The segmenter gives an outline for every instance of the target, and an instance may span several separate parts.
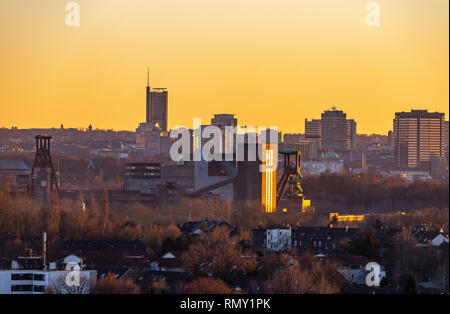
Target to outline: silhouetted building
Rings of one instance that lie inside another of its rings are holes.
[[[212,117],[211,121],[211,125],[213,125],[217,126],[221,129],[222,133],[222,148],[224,152],[233,152],[233,150],[236,140],[236,135],[230,136],[226,136],[226,127],[236,127],[237,125],[237,120],[234,116],[234,114],[215,114],[213,119]]]
[[[351,150],[356,142],[356,122],[352,120],[346,120],[346,114],[341,111],[335,110],[334,109],[330,111],[325,111],[321,116],[321,127],[322,145],[322,149],[327,150],[344,151]]]
[[[394,140],[393,131],[389,131],[388,133],[387,142],[387,146],[393,148],[394,146]]]
[[[146,122],[156,124],[160,127],[162,131],[167,132],[168,116],[168,93],[166,88],[150,88],[149,78],[147,78],[146,97]]]
[[[306,140],[312,143],[315,143],[319,150],[322,148],[322,127],[321,120],[316,119],[314,120],[309,121],[305,118],[305,140]]]
[[[167,151],[167,144],[163,141],[169,141],[170,146],[170,138],[168,138],[167,132],[163,132],[155,123],[141,123],[136,130],[136,152],[147,155],[158,156],[164,155]]]
[[[339,111],[334,108],[321,114],[321,120],[310,120],[312,121],[305,120],[305,139],[312,142],[320,143],[319,149],[322,149],[326,151],[335,151],[342,152],[351,150],[356,148],[356,122],[351,119],[348,120],[346,115],[343,111]]]
[[[237,120],[234,116],[234,114],[216,114],[215,113],[214,118],[211,119],[211,125],[215,125],[220,127],[231,126],[237,126]]]

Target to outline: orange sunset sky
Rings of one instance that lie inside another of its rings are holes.
[[[192,117],[200,117],[207,123],[214,113],[235,113],[240,125],[275,126],[285,132],[304,132],[304,118],[320,118],[320,113],[334,105],[358,122],[358,133],[386,133],[391,129],[395,111],[418,109],[445,112],[447,120],[449,112],[449,0],[378,0],[380,7],[380,27],[369,27],[365,24],[367,0],[80,0],[81,26],[74,29],[66,25],[66,0],[0,0],[0,126],[25,128],[38,127],[85,127],[134,130],[145,118],[145,90],[147,65],[150,69],[151,87],[167,87],[169,92],[169,127],[184,125],[192,128]]]

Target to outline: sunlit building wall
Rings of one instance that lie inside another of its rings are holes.
[[[431,157],[442,157],[445,155],[444,122],[444,113],[440,113],[436,112],[432,113],[425,110],[413,110],[410,112],[402,112],[396,113],[394,121],[394,148],[396,166],[400,168],[429,168],[429,164]]]
[[[273,144],[266,144],[263,147],[263,153],[262,151],[264,157],[262,163],[263,167],[262,180],[262,203],[265,207],[265,212],[270,213],[275,212],[276,208],[277,177],[276,164],[277,145]]]

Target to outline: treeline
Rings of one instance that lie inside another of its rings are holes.
[[[349,174],[323,174],[319,176],[306,176],[303,181],[303,187],[305,196],[312,200],[318,210],[348,209],[372,210],[378,212],[418,209],[430,207],[439,208],[448,208],[449,198],[448,183],[437,181],[419,181],[409,182],[393,177],[387,177],[370,174],[363,174],[359,175]]]

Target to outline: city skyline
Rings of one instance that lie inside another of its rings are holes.
[[[350,115],[358,124],[358,133],[386,134],[391,128],[395,112],[423,109],[433,112],[443,112],[448,120],[448,1],[418,0],[380,1],[380,27],[368,27],[365,23],[367,1],[357,0],[351,2],[324,0],[285,1],[281,3],[273,0],[255,1],[199,1],[189,4],[174,0],[167,3],[135,1],[125,7],[121,1],[78,1],[81,8],[81,26],[74,28],[66,26],[64,4],[44,0],[36,4],[17,1],[0,4],[0,29],[3,47],[0,62],[4,75],[0,80],[0,103],[2,107],[0,126],[26,128],[57,127],[62,124],[67,127],[86,127],[90,124],[101,129],[134,130],[139,123],[145,121],[144,88],[146,81],[146,70],[149,65],[152,87],[166,87],[169,92],[169,128],[179,125],[191,126],[192,117],[200,117],[206,121],[215,113],[233,113],[248,125],[276,125],[285,133],[303,132],[305,119],[319,118],[321,112],[334,106]]]

